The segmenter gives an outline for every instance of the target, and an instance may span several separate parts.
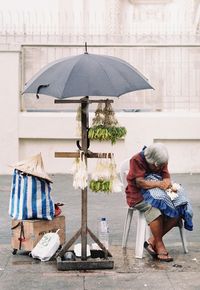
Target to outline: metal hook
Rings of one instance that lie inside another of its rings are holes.
[[[83,53],[88,54],[87,49],[87,42],[85,42],[85,52]]]
[[[45,88],[49,86],[49,84],[45,84],[47,85],[39,85],[37,89],[36,96],[39,100],[39,93],[42,88]]]
[[[80,140],[78,140],[77,139],[76,144],[79,150],[82,150],[82,148],[80,144]]]

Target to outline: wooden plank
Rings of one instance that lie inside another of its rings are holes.
[[[57,257],[57,269],[61,271],[78,270],[86,270],[105,269],[113,269],[114,265],[114,261],[111,259],[103,259],[101,260],[89,259],[86,261],[77,260],[75,261],[61,261],[63,260],[59,257]]]
[[[87,157],[90,158],[112,158],[113,154],[114,153],[96,153],[89,151],[87,153]]]
[[[65,103],[80,103],[83,102],[79,99],[80,100],[71,100],[61,99],[58,99],[54,100],[55,105],[56,104]]]
[[[80,152],[55,152],[55,157],[58,158],[78,158],[80,156]],[[89,151],[86,154],[87,158],[111,158],[113,154],[114,153],[96,153]]]
[[[80,153],[78,152],[55,152],[55,157],[58,158],[76,158],[80,157]]]
[[[77,240],[81,233],[81,229],[79,229],[71,239],[62,246],[61,250],[57,252],[56,257],[61,256],[63,256],[67,250],[71,247],[73,243]]]
[[[55,105],[56,104],[67,103],[81,103],[85,102],[92,103],[105,103],[107,102],[112,103],[115,101],[107,99],[103,100],[104,99],[97,100],[93,100],[89,99],[88,102],[86,99],[85,101],[83,97],[82,99],[76,100],[68,100],[64,99],[60,100],[58,99],[54,100]]]
[[[112,103],[115,101],[108,99],[104,99],[106,100],[100,99],[102,100],[89,100],[89,103],[104,103],[109,102],[107,103]]]

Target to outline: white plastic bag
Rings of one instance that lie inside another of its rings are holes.
[[[60,238],[57,232],[59,231],[58,229],[56,233],[49,233],[45,234],[42,238],[33,249],[31,252],[32,257],[35,258],[39,259],[42,261],[49,261],[51,257],[55,254],[58,249],[60,245]]]

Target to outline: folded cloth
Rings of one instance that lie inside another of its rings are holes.
[[[183,218],[184,222],[184,228],[192,232],[193,228],[192,218],[193,214],[191,204],[190,204],[185,191],[183,187],[181,185],[177,192],[176,191],[177,196],[172,200],[166,192],[166,191],[159,188],[146,189],[142,189],[141,192],[143,196],[145,201],[150,204],[154,207],[160,209],[164,215],[171,217],[176,217],[180,216]],[[151,174],[145,177],[146,180],[162,180],[162,177],[156,174]]]

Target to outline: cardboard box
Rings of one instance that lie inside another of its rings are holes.
[[[60,241],[63,245],[65,241],[65,217],[63,216],[57,216],[59,217],[55,217],[52,221],[42,220],[22,220],[24,221],[18,220],[12,220],[12,230],[11,245],[13,249],[19,250],[20,248],[20,233],[21,235],[21,250],[27,251],[31,251],[42,237],[46,233],[51,232],[55,232],[59,229],[60,229],[58,233],[60,237]],[[23,234],[24,231],[24,236]]]

